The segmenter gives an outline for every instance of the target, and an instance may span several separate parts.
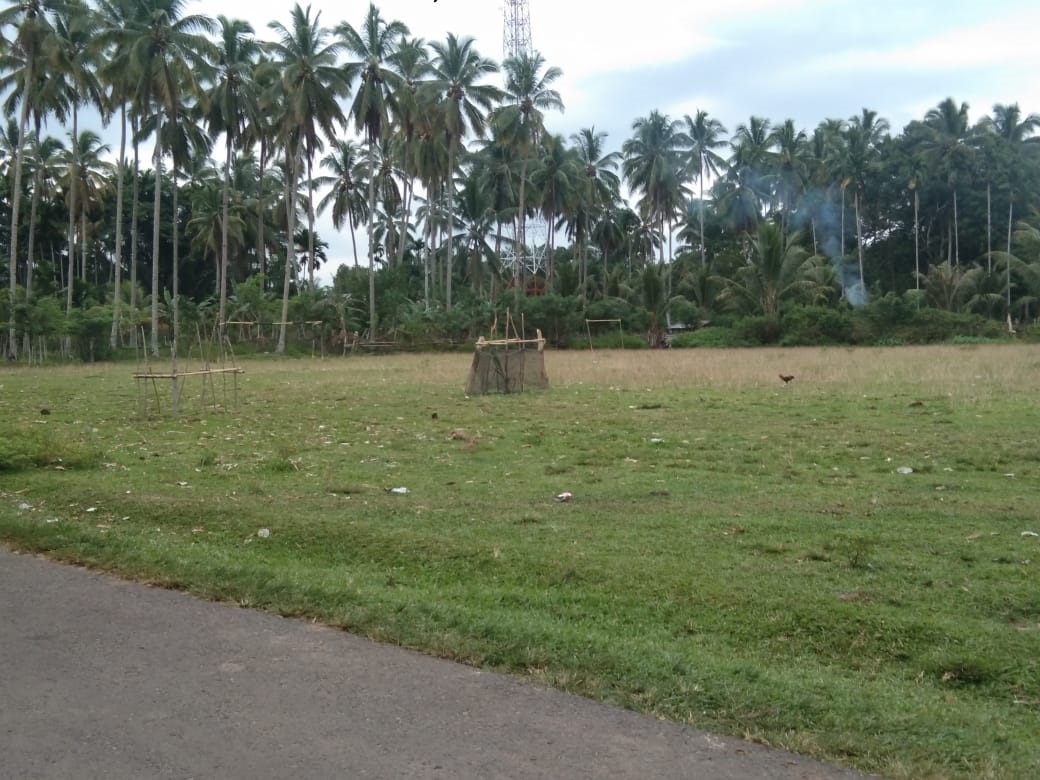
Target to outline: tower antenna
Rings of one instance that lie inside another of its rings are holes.
[[[532,46],[530,12],[528,0],[505,0],[504,11],[503,50],[504,58],[516,57],[522,53],[533,54]]]
[[[502,260],[504,266],[513,270],[514,278],[522,283],[526,274],[534,274],[545,270],[545,253],[548,235],[548,227],[545,221],[539,214],[532,219],[525,220],[524,238],[526,246],[518,246],[518,229],[508,230],[512,243],[504,250]],[[515,58],[525,54],[531,56],[534,52],[532,40],[529,0],[504,0],[503,12],[503,49],[504,59]]]

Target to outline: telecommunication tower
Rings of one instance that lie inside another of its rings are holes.
[[[547,222],[540,215],[525,220],[525,247],[516,246],[516,230],[505,231],[515,240],[511,247],[505,250],[502,258],[503,264],[517,272],[521,267],[528,273],[536,273],[545,269],[545,251],[548,234]],[[522,54],[533,54],[529,0],[504,0],[503,15],[503,55],[506,59],[516,57]]]
[[[505,0],[504,13],[503,51],[505,58],[515,57],[522,53],[532,53],[530,13],[528,0]]]

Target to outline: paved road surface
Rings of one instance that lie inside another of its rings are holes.
[[[0,548],[0,776],[3,780],[161,778],[193,779],[328,778],[702,778],[706,780],[855,778],[859,775],[784,753],[641,716],[516,679],[373,643],[326,627],[196,599],[182,593],[151,588]]]

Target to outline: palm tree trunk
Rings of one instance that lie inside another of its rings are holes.
[[[218,274],[219,300],[218,321],[217,325],[218,343],[223,345],[225,332],[226,307],[227,297],[227,279],[229,263],[229,216],[230,184],[232,157],[232,136],[228,132],[226,140],[226,147],[225,166],[222,197],[221,254]]]
[[[370,136],[368,140],[369,146],[369,167],[368,200],[369,209],[368,222],[369,305],[369,340],[374,342],[377,323],[375,279],[375,242],[374,233],[376,214],[375,207],[376,151],[376,140]]]
[[[38,163],[34,178],[26,251],[25,302],[30,303],[32,295],[33,272],[35,245],[35,235],[38,218],[38,209],[40,198],[40,191],[42,187],[42,159]],[[34,142],[37,158],[39,158],[39,126],[37,125]]]
[[[861,289],[861,294],[866,292],[864,269],[864,260],[861,219],[860,212],[860,195],[858,187],[854,193],[855,218],[856,223],[858,260],[859,270],[859,277]]]
[[[356,227],[352,215],[348,215],[347,223],[348,222],[350,232],[355,268],[359,268],[359,261],[356,240]]]
[[[257,202],[257,258],[260,272],[264,277],[263,289],[267,289],[266,271],[267,273],[266,251],[264,235],[264,221],[263,208],[266,166],[266,142],[262,139],[260,143],[259,168],[258,195]]]
[[[958,202],[956,189],[953,190],[953,209],[954,223],[953,221],[954,234],[953,238],[954,242],[955,265],[959,266],[959,237],[958,214]]]
[[[15,155],[14,179],[12,193],[9,268],[9,302],[8,343],[9,357],[17,358],[16,329],[16,300],[19,214],[21,197],[22,173],[26,127],[28,120],[28,112],[31,88],[35,82],[35,75],[32,71],[34,52],[30,51],[26,61],[26,74],[22,97],[18,136],[18,144]]]
[[[991,183],[987,180],[987,188],[986,192],[987,196],[987,271],[992,274],[992,217],[991,194]]]
[[[314,224],[315,220],[313,190],[312,161],[313,153],[308,147],[307,164],[308,188],[308,250],[307,254],[308,264],[308,280],[309,286],[313,291],[314,287],[315,252],[314,247]]]
[[[424,226],[423,270],[424,307],[428,312],[430,308],[430,256],[433,237],[433,219],[430,209],[432,202],[432,192],[430,197],[427,201],[427,214]]]
[[[152,357],[159,357],[158,328],[159,286],[160,218],[162,171],[162,123],[163,117],[161,109],[157,116],[156,135],[156,142],[153,161],[155,173],[153,208],[153,229],[152,242],[151,317],[150,348]]]
[[[285,266],[283,278],[283,292],[279,336],[276,348],[276,354],[284,353],[286,344],[288,309],[291,275],[295,249],[294,235],[295,231],[298,155],[295,150],[287,150],[287,157],[290,161],[289,169],[290,174],[286,181],[287,223],[288,231]]]
[[[703,156],[698,176],[699,182],[699,223],[701,251],[701,266],[703,270],[706,266],[706,247],[704,221],[703,173]],[[815,252],[815,224],[813,224],[814,246],[814,254]]]
[[[120,322],[121,290],[121,275],[123,236],[123,210],[126,146],[126,108],[124,103],[121,107],[121,128],[119,157],[117,163],[117,183],[115,229],[114,279],[113,284],[113,311],[112,326],[110,336],[110,348],[115,349],[118,345],[118,339]]]
[[[920,234],[919,223],[919,192],[915,188],[914,195],[914,241],[915,263],[915,289],[920,291],[920,257],[919,238]]]
[[[1007,255],[1011,256],[1012,240],[1013,212],[1013,194],[1009,194],[1009,201],[1008,223],[1007,240]],[[1011,276],[1010,271],[1011,267],[1011,263],[1007,261],[1007,276],[1006,280],[1007,294],[1007,302],[1009,317],[1011,306]]]
[[[172,330],[171,353],[171,372],[173,376],[171,391],[171,414],[174,419],[178,417],[179,401],[179,383],[177,377],[178,357],[179,321],[179,285],[178,220],[178,190],[176,166],[171,170],[172,190],[172,241],[173,245],[172,254]]]
[[[397,265],[402,266],[406,247],[406,242],[405,237],[407,234],[408,218],[410,214],[412,199],[414,188],[414,178],[407,175],[407,169],[405,166],[406,176],[404,184],[405,188],[404,198],[402,211],[399,222],[399,238],[397,250]]]
[[[518,301],[526,291],[526,258],[527,254],[526,245],[526,184],[528,159],[524,156],[521,165],[518,211],[517,245],[514,254],[518,265],[519,275],[516,292]]]
[[[845,217],[846,207],[845,193],[846,187],[843,183],[841,190],[842,199],[841,206],[841,224],[840,247],[842,261],[844,265],[845,251],[845,227],[846,221]]]
[[[137,280],[138,263],[139,227],[138,212],[140,197],[140,174],[139,145],[136,138],[137,134],[137,119],[131,115],[131,128],[133,140],[133,151],[134,155],[131,215],[131,249],[130,272],[131,279],[130,300],[130,307],[136,314],[138,278]],[[131,344],[136,350],[138,333],[136,322],[131,329]]]
[[[77,140],[78,132],[78,113],[74,108],[73,113],[73,125],[71,137],[71,167],[69,175],[69,217],[68,240],[69,267],[66,303],[66,317],[70,316],[72,307],[73,299],[75,256],[75,220],[79,179],[78,166],[78,144]]]
[[[86,277],[87,257],[87,216],[85,199],[85,192],[83,202],[80,207],[80,234],[81,256],[81,272],[85,282]]]
[[[447,192],[447,217],[449,221],[449,235],[451,223],[451,215],[454,204],[454,160],[455,146],[454,141],[450,141],[448,153]],[[446,264],[446,286],[445,291],[446,309],[450,311],[452,307],[452,288],[453,262],[451,242],[449,240],[446,244],[447,249]]]

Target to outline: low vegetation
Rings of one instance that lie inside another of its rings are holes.
[[[229,386],[186,383],[177,421],[170,418],[166,384],[137,389],[125,364],[0,371],[0,540],[15,547],[282,615],[312,617],[368,637],[519,675],[632,709],[896,778],[1022,778],[1040,774],[1040,454],[1036,451],[1040,346],[965,344],[929,347],[549,351],[545,359],[552,386],[546,392],[465,398],[469,354],[365,356],[319,360],[255,357],[245,361],[236,406]]]

